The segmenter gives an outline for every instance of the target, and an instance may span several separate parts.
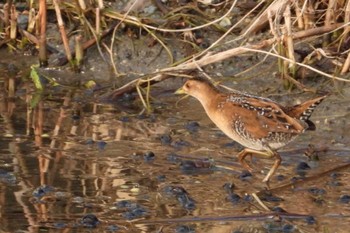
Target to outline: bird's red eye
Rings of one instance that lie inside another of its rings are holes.
[[[188,89],[190,88],[190,84],[188,83],[189,82],[185,83],[185,88]]]

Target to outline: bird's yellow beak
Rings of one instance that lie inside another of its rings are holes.
[[[186,94],[185,90],[181,87],[182,88],[177,89],[174,94],[180,95],[181,94]]]

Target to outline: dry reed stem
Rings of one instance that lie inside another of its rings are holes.
[[[341,72],[342,75],[348,72],[350,67],[350,52],[348,52],[348,55],[345,62],[344,63]],[[349,23],[350,21],[350,0],[348,0],[346,5],[345,14],[344,22],[347,23]],[[344,29],[343,36],[343,41],[347,41],[348,39],[348,35],[350,31],[350,26],[348,26]]]
[[[253,197],[262,208],[267,211],[271,211],[270,210],[261,200],[256,193],[252,193],[252,195]]]
[[[327,26],[331,25],[331,24],[335,23],[335,13],[334,13],[336,9],[337,4],[337,0],[329,0],[328,3],[328,5],[325,17],[324,25]],[[331,36],[332,35],[328,34],[324,36],[324,38],[323,45],[325,46],[329,44],[331,40]]]
[[[314,27],[315,21],[315,11],[314,7],[310,1],[305,1],[307,5],[303,15],[304,17],[304,21],[305,29],[310,29]]]
[[[15,5],[12,5],[11,9],[9,10],[11,10],[10,21],[10,39],[15,40],[17,37],[17,14],[16,10]]]
[[[294,5],[295,12],[297,19],[297,24],[299,29],[304,29],[304,24],[303,19],[302,12],[300,8],[298,3],[300,2],[298,1],[296,1]]]
[[[291,15],[290,7],[290,6],[291,5],[287,4],[284,14],[285,24],[286,30],[285,41],[287,49],[287,57],[294,62],[288,62],[289,64],[289,70],[293,75],[294,76],[296,69],[295,65],[294,46],[292,35]]]
[[[277,33],[274,26],[272,14],[270,11],[267,12],[268,16],[269,23],[271,34],[273,35],[277,42],[281,41],[280,40],[280,36]]]
[[[30,8],[28,19],[28,24],[27,31],[30,33],[32,33],[34,29],[36,21],[35,17],[36,13],[34,8],[32,8],[31,10]]]
[[[39,45],[39,41],[38,38],[33,35],[27,31],[22,29],[21,32],[23,35],[33,43],[37,45]]]
[[[12,5],[12,1],[8,1],[8,3],[4,4],[4,25],[6,29],[10,24],[10,14],[12,13],[10,13]]]
[[[40,32],[39,39],[39,56],[40,66],[47,66],[48,62],[47,61],[46,42],[46,31],[47,15],[47,11],[46,0],[39,0],[39,15],[38,13],[39,19],[38,17],[39,23]]]
[[[65,26],[62,17],[59,5],[58,4],[57,0],[53,0],[53,2],[56,14],[57,21],[59,28],[59,29],[63,43],[66,54],[66,56],[69,62],[73,61],[72,60],[72,54],[69,45],[69,43],[65,29]]]
[[[87,7],[86,8],[85,0],[78,0],[78,3],[80,7],[83,11],[85,11]]]
[[[100,22],[101,18],[100,13],[100,8],[95,8],[95,29],[97,37],[100,38]]]
[[[279,15],[277,14],[282,8],[282,13],[285,6],[289,1],[290,0],[275,0],[254,20],[253,21],[247,28],[247,29],[243,31],[244,36],[245,35],[248,35],[254,33],[255,33],[263,28],[268,22],[268,14],[275,15]],[[264,2],[266,1],[261,1]]]
[[[80,69],[84,55],[84,51],[82,47],[81,40],[82,42],[82,37],[81,35],[77,35],[75,38],[75,55],[77,66]]]
[[[334,23],[335,21],[335,16],[334,14],[337,2],[337,0],[329,0],[328,3],[328,7],[326,13],[324,24],[326,26],[328,26]]]
[[[100,9],[104,9],[105,7],[103,1],[104,0],[97,0],[99,10]]]

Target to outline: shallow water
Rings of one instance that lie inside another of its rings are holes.
[[[270,183],[271,191],[265,192],[267,187],[261,181],[273,162],[254,158],[252,162],[255,169],[251,177],[237,162],[236,155],[242,147],[223,135],[209,120],[196,99],[186,99],[176,104],[178,98],[169,93],[158,95],[153,102],[154,114],[130,114],[102,104],[87,104],[79,92],[70,98],[47,98],[39,103],[34,109],[28,108],[27,97],[32,96],[25,85],[18,88],[15,98],[9,98],[4,91],[1,97],[0,138],[0,205],[1,209],[0,232],[231,232],[348,232],[350,213],[350,189],[349,124],[345,124],[348,110],[339,106],[349,106],[349,101],[333,95],[317,108],[312,119],[316,123],[317,131],[303,133],[298,139],[281,150],[283,162]],[[320,160],[311,162],[305,155],[305,151]],[[3,90],[6,83],[1,82]],[[254,199],[255,193],[260,199]]]

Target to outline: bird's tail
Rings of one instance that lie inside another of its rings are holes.
[[[300,120],[305,122],[308,126],[308,130],[315,130],[315,126],[313,122],[309,120],[309,119],[312,114],[314,110],[328,95],[326,95],[310,100],[309,100],[301,104],[296,105],[285,109],[285,113],[292,117]]]

